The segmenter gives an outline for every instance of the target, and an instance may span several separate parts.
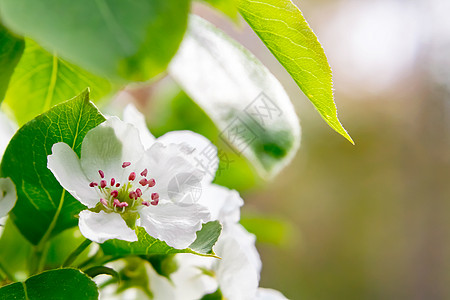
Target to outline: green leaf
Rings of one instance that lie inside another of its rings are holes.
[[[236,3],[236,0],[198,0],[201,2],[209,4],[209,5],[225,14],[227,16],[236,23],[238,20],[238,11]]]
[[[44,242],[50,237],[65,229],[78,225],[75,217],[84,207],[80,202],[76,200],[68,193],[64,191],[47,166],[47,157],[51,152],[52,145],[58,142],[63,142],[71,146],[78,155],[80,155],[82,141],[86,133],[91,129],[102,123],[105,119],[89,100],[89,91],[87,90],[78,96],[55,107],[21,127],[12,139],[3,157],[1,168],[3,175],[12,179],[17,189],[18,200],[10,215],[22,234],[32,243],[36,245],[40,242]]]
[[[218,289],[214,292],[203,296],[200,300],[222,300],[224,299],[222,293],[220,289]]]
[[[250,160],[257,168],[261,175],[270,177],[278,173],[294,156],[299,146],[300,140],[300,125],[292,104],[288,96],[281,85],[268,69],[247,50],[206,21],[196,16],[192,16],[186,37],[177,55],[172,62],[169,68],[169,72],[172,76],[183,88],[190,97],[203,109],[221,131],[220,138],[228,142],[238,155],[242,154]]]
[[[201,230],[197,232],[197,238],[188,249],[176,249],[169,246],[164,242],[149,236],[143,227],[136,227],[136,233],[138,237],[138,242],[128,242],[116,239],[107,241],[100,245],[105,255],[119,256],[124,255],[140,255],[163,254],[189,253],[206,256],[213,256],[214,254],[212,248],[217,241],[221,232],[222,227],[218,221],[215,221],[204,224]]]
[[[114,0],[80,0],[76,1],[68,0],[48,0],[44,1],[26,0],[1,0],[0,5],[0,17],[6,25],[16,32],[32,38],[47,49],[57,52],[59,56],[96,74],[106,76],[113,79],[123,79],[135,81],[144,81],[158,74],[164,70],[177,49],[185,31],[190,4],[190,0],[136,0],[132,1]]]
[[[72,269],[59,269],[44,272],[38,275],[33,276],[27,279],[26,281],[14,283],[0,288],[0,300],[19,299],[35,300],[48,299],[64,299],[83,300],[98,299],[98,292],[96,284],[87,276],[78,270]]]
[[[214,254],[212,248],[216,242],[221,232],[222,227],[218,221],[212,221],[214,222],[209,222],[203,225],[201,230],[197,232],[197,237],[195,241],[191,244],[189,248],[194,250],[197,252],[204,254]]]
[[[354,142],[338,120],[336,107],[334,101],[332,78],[332,73],[322,46],[304,18],[300,10],[289,0],[237,0],[239,11],[245,20],[289,73],[316,108],[324,119],[333,129],[353,143]]]
[[[96,76],[49,53],[31,40],[27,39],[24,53],[12,77],[9,88],[6,94],[5,102],[14,113],[19,125],[23,125],[36,116],[49,110],[52,106],[79,94],[87,87],[91,88],[91,98],[97,101],[112,91],[112,85],[105,79]]]
[[[19,61],[24,49],[24,40],[13,35],[2,25],[0,23],[0,64],[1,68],[0,77],[0,105],[4,98],[11,76],[13,73],[14,69]]]

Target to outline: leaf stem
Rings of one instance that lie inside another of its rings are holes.
[[[91,240],[85,239],[68,257],[64,263],[63,262],[62,267],[67,267],[71,265],[76,259],[92,242]]]

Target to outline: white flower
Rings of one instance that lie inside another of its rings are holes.
[[[209,208],[213,219],[219,219],[223,225],[223,232],[214,248],[215,253],[222,259],[198,257],[187,254],[177,254],[176,257],[179,267],[177,271],[171,275],[171,279],[174,283],[176,295],[175,299],[191,300],[200,299],[203,295],[212,293],[219,289],[225,298],[229,300],[245,300],[249,299],[274,300],[287,299],[277,291],[258,288],[260,273],[262,265],[260,258],[255,246],[255,236],[249,233],[239,224],[240,210],[243,202],[238,193],[213,184],[202,196],[199,202]]]
[[[178,174],[193,179],[198,186],[209,184],[211,178],[206,176],[206,172],[196,166],[192,156],[211,142],[200,135],[186,131],[166,134],[158,139],[154,139],[143,124],[139,114],[128,109],[128,113],[134,121],[142,130],[140,131],[133,125],[112,117],[86,134],[81,147],[81,159],[67,144],[57,143],[52,148],[52,154],[48,156],[48,166],[62,186],[74,197],[90,209],[80,212],[79,226],[82,233],[87,238],[99,243],[115,238],[130,241],[138,241],[133,226],[142,226],[152,236],[164,241],[170,246],[180,249],[188,247],[196,238],[196,233],[210,217],[208,209],[197,203],[192,195],[194,186],[187,184],[178,184]]]
[[[16,202],[17,198],[15,186],[11,179],[9,178],[0,178],[0,219],[1,219],[7,216],[10,211],[14,206]],[[3,222],[0,221],[0,225],[3,225]]]
[[[0,161],[7,146],[10,140],[14,134],[18,127],[1,112],[0,113]]]

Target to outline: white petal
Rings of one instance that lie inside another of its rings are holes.
[[[172,283],[165,277],[160,275],[148,264],[146,264],[147,276],[148,274],[150,285],[150,289],[153,294],[153,300],[171,300],[175,299],[175,292]],[[146,299],[141,297],[131,298],[134,299]]]
[[[118,239],[131,242],[138,241],[135,231],[128,227],[120,215],[116,213],[107,213],[103,211],[96,213],[87,210],[85,210],[79,213],[79,227],[82,234],[87,238],[98,243],[102,243],[110,239]]]
[[[256,300],[287,300],[287,298],[280,292],[276,290],[264,288],[258,288],[256,298]]]
[[[155,142],[155,137],[152,135],[147,126],[144,115],[139,112],[136,107],[132,104],[128,104],[125,108],[123,114],[123,120],[128,123],[134,125],[138,129],[141,141],[145,149],[147,149]]]
[[[14,184],[10,178],[0,178],[0,218],[2,218],[6,216],[14,206],[16,202],[17,198],[16,190]]]
[[[183,249],[188,247],[196,238],[196,232],[201,229],[203,223],[209,221],[210,217],[207,209],[199,205],[180,206],[171,202],[162,203],[160,202],[157,206],[145,207],[140,212],[140,223],[142,227],[144,227],[148,234],[155,238],[165,241],[168,245],[178,249]]]
[[[256,239],[255,235],[250,233],[240,224],[235,224],[224,227],[223,234],[225,236],[230,236],[238,243],[241,250],[247,258],[249,262],[252,266],[258,275],[258,281],[259,279],[259,275],[261,271],[262,267],[262,263],[258,252],[255,245]]]
[[[127,177],[132,168],[122,168],[122,162],[131,162],[134,166],[138,160],[140,160],[144,152],[144,149],[140,140],[138,131],[133,125],[126,123],[115,117],[111,117],[106,121],[88,132],[83,140],[81,152],[81,165],[88,178],[93,181],[101,179],[97,170],[101,170],[105,173],[107,180],[113,177],[117,180],[123,182]]]
[[[161,199],[170,200],[174,202],[180,202],[184,201],[188,198],[193,202],[197,202],[201,194],[203,174],[188,161],[183,154],[183,150],[180,145],[170,144],[166,146],[160,143],[156,142],[145,153],[142,161],[137,164],[143,168],[147,168],[149,173],[148,178],[154,178],[157,184],[150,191],[159,193]]]
[[[187,148],[186,157],[196,168],[205,173],[204,180],[206,182],[212,182],[219,165],[219,161],[217,147],[210,141],[208,139],[201,135],[191,131],[173,131],[165,134],[157,139],[156,141],[166,145],[173,144],[180,144]]]
[[[10,140],[14,134],[17,129],[17,126],[10,120],[1,112],[0,113],[0,161],[6,148]]]
[[[209,184],[203,189],[201,197],[198,203],[206,207],[210,210],[212,220],[219,220],[225,227],[229,224],[234,224],[239,222],[240,218],[240,208],[244,203],[238,192],[215,184]]]
[[[216,279],[203,273],[203,272],[200,268],[210,269],[214,262],[217,258],[202,257],[190,254],[177,254],[175,257],[178,267],[177,271],[170,275],[170,278],[174,285],[176,296],[172,299],[179,300],[194,300],[201,299],[204,295],[212,293],[216,291],[218,287],[218,283]]]
[[[82,203],[92,209],[99,202],[99,198],[95,189],[89,186],[90,182],[81,168],[80,160],[74,151],[70,147],[70,146],[64,143],[55,143],[52,148],[52,154],[48,156],[47,166],[64,189],[65,189],[74,197]]]
[[[222,258],[216,265],[214,268],[218,279],[220,288],[225,298],[239,300],[254,299],[259,283],[259,273],[249,260],[245,250],[241,247],[240,243],[229,234],[224,234],[220,237],[215,249],[216,254]]]

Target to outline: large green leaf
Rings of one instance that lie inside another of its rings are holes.
[[[212,248],[217,241],[221,232],[222,227],[218,221],[215,221],[204,224],[201,230],[197,232],[197,239],[191,244],[189,248],[180,250],[170,247],[164,242],[149,236],[143,227],[137,227],[136,231],[138,238],[138,242],[129,242],[116,239],[107,241],[101,245],[104,254],[116,256],[127,255],[143,255],[164,254],[189,253],[209,256],[214,255]]]
[[[23,39],[17,37],[11,34],[4,26],[0,24],[0,64],[1,68],[0,77],[0,105],[2,102],[7,89],[10,78],[23,52],[24,47],[24,43]]]
[[[332,73],[322,46],[304,18],[300,10],[289,0],[237,0],[239,11],[244,18],[269,49],[290,74],[327,123],[335,130],[353,143],[351,138],[338,120],[336,107],[334,101],[332,78]]]
[[[91,98],[97,101],[110,92],[112,88],[111,84],[107,80],[92,74],[49,53],[31,40],[27,39],[24,53],[12,77],[9,88],[6,94],[5,103],[12,109],[20,126],[24,124],[38,115],[49,110],[52,106],[81,93],[86,87],[90,87],[91,91]]]
[[[247,50],[206,21],[196,16],[192,16],[186,36],[178,53],[169,67],[169,72],[188,94],[208,115],[221,131],[220,138],[227,141],[234,149],[237,154],[246,156],[257,168],[263,176],[272,176],[282,169],[294,156],[299,146],[300,140],[300,125],[292,104],[284,89],[271,72]]]
[[[33,300],[40,300],[44,299],[51,300],[62,299],[85,300],[98,299],[99,296],[96,284],[87,276],[78,270],[72,269],[59,269],[49,271],[30,277],[26,281],[14,283],[0,288],[0,300],[20,299]]]
[[[147,80],[164,70],[177,49],[185,31],[190,4],[190,0],[136,0],[132,1],[114,0],[39,0],[1,0],[0,5],[0,16],[6,25],[16,32],[32,38],[47,49],[55,51],[63,58],[97,74],[117,79],[138,80]]]
[[[101,123],[105,120],[94,105],[89,100],[89,92],[87,90],[73,99],[58,105],[23,126],[12,139],[3,157],[1,168],[3,175],[12,179],[16,185],[18,198],[17,202],[10,215],[14,222],[25,237],[34,244],[47,240],[51,236],[63,230],[78,225],[75,216],[85,207],[64,190],[47,167],[47,157],[51,152],[52,145],[58,142],[63,142],[71,146],[78,155],[80,154],[82,140],[87,132]]]

